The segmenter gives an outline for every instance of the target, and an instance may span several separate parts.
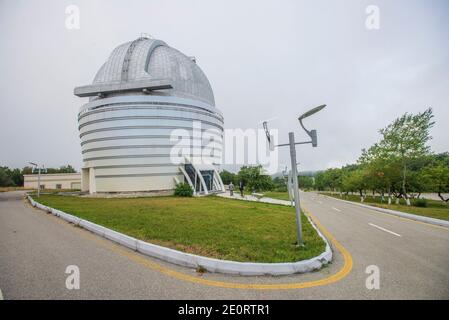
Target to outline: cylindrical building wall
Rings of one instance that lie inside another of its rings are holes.
[[[196,139],[201,152],[190,147],[188,157],[193,158],[206,154],[212,155],[214,163],[219,164],[222,156],[223,124],[223,118],[217,109],[199,101],[174,97],[147,95],[138,95],[134,96],[118,96],[92,101],[81,108],[78,118],[84,168],[94,168],[96,192],[148,191],[173,189],[177,180],[184,181],[184,177],[171,153],[175,145],[188,147],[194,144],[192,139]],[[201,136],[192,134],[194,129],[200,131]],[[179,139],[179,132],[183,133],[184,139]]]

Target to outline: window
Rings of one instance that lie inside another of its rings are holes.
[[[60,184],[56,184],[56,189],[62,189],[62,185]]]
[[[43,184],[41,184],[40,187],[41,190],[44,190],[45,189],[45,185]]]

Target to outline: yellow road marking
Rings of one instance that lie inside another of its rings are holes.
[[[196,277],[168,268],[150,260],[134,252],[123,249],[118,246],[108,242],[94,234],[85,232],[88,230],[74,228],[81,235],[94,241],[101,246],[109,249],[114,252],[150,269],[154,270],[171,277],[181,280],[204,285],[224,288],[239,289],[262,290],[274,290],[301,289],[327,285],[340,281],[348,275],[352,269],[353,265],[352,256],[319,221],[307,211],[307,213],[315,224],[323,234],[343,256],[344,264],[340,270],[331,276],[317,280],[303,282],[272,284],[258,284],[231,282],[212,280]],[[64,223],[64,225],[68,227],[72,225]],[[58,218],[58,221],[65,222],[64,220]]]

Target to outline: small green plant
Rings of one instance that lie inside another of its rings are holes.
[[[192,197],[193,195],[193,191],[189,184],[184,182],[185,183],[180,183],[176,185],[175,191],[174,194],[175,196],[184,197]]]
[[[419,207],[427,207],[428,204],[426,199],[421,198],[417,198],[419,199],[416,199],[413,203],[414,206]]]

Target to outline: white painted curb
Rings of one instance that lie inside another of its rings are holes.
[[[307,260],[289,263],[256,263],[238,262],[211,258],[190,254],[145,242],[85,220],[79,218],[61,211],[41,204],[34,200],[27,194],[27,197],[32,206],[41,209],[92,232],[140,253],[182,266],[196,268],[200,267],[210,272],[249,276],[266,275],[287,275],[297,273],[304,273],[314,271],[319,269],[324,265],[332,261],[333,256],[331,248],[327,240],[318,229],[308,216],[308,218],[313,227],[326,244],[326,248],[324,252],[318,256]]]
[[[382,208],[377,207],[361,203],[354,202],[333,197],[324,194],[320,194],[329,198],[344,202],[350,204],[362,207],[381,212],[401,217],[422,222],[445,227],[449,228],[449,221],[433,218],[421,216],[413,214],[406,213],[394,210]]]

